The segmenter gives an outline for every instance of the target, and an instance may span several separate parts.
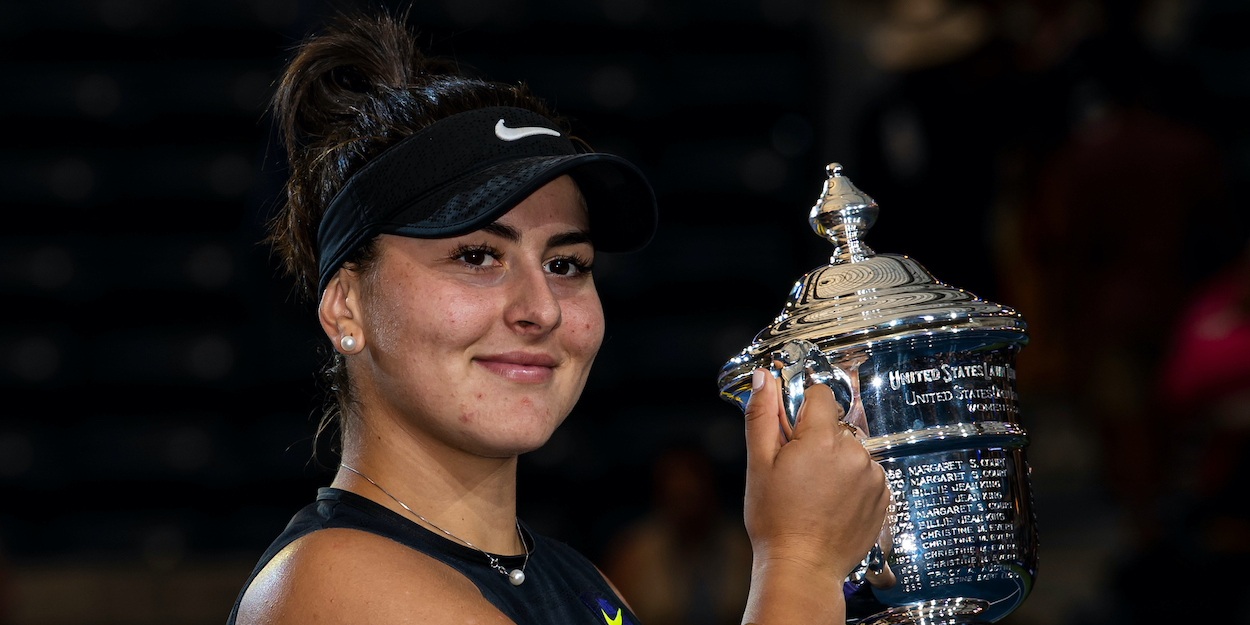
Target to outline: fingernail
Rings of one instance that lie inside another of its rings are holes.
[[[753,371],[752,382],[752,392],[757,391],[761,389],[767,376],[766,372],[762,369],[757,369]]]

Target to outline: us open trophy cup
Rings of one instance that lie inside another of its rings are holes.
[[[894,501],[887,518],[894,544],[876,546],[844,586],[849,623],[946,625],[996,622],[1020,605],[1031,590],[1037,567],[1037,539],[1025,451],[1029,436],[1019,423],[1014,363],[1016,354],[1027,342],[1024,319],[1013,310],[938,281],[916,261],[904,255],[875,254],[861,239],[877,218],[878,205],[851,182],[836,163],[828,166],[828,180],[808,219],[814,231],[834,244],[831,262],[808,273],[795,284],[780,316],[722,369],[718,382],[723,397],[744,409],[750,394],[752,370],[765,367],[781,380],[785,410],[793,426],[804,388],[819,383],[829,385],[865,448],[884,468]],[[880,570],[884,559],[898,580],[893,587],[881,591],[864,582],[865,569]]]

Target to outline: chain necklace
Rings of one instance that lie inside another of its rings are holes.
[[[525,580],[524,568],[526,567],[530,553],[519,524],[519,520],[516,521],[517,534],[525,550],[525,558],[520,568],[509,571],[499,563],[499,558],[479,548],[468,541],[455,535],[424,518],[370,478],[358,470],[341,462],[342,467],[349,470],[358,475],[373,485],[407,511],[425,523],[453,539],[464,544],[481,553],[488,559],[489,566],[508,578],[511,584],[515,586],[521,585]]]

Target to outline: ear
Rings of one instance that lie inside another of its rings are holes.
[[[319,320],[323,329],[338,352],[345,354],[354,354],[363,349],[365,337],[361,323],[363,318],[360,302],[360,288],[359,275],[345,268],[341,268],[328,284],[322,294],[319,306]]]

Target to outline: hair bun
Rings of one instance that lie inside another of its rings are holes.
[[[393,98],[398,93],[427,82],[434,76],[458,74],[453,64],[444,60],[425,56],[419,49],[414,35],[403,23],[403,16],[396,17],[384,13],[374,16],[340,16],[323,32],[306,39],[282,76],[274,97],[274,107],[284,141],[291,152],[319,139],[330,139],[355,131],[362,108],[375,106],[377,99]]]

